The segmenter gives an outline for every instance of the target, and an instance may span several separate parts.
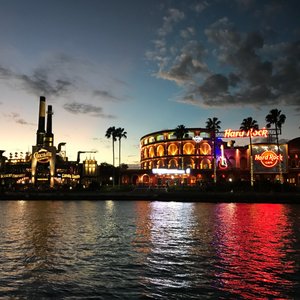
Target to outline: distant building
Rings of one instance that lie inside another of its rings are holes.
[[[40,97],[38,121],[38,128],[36,134],[36,144],[32,146],[32,153],[26,152],[25,156],[22,152],[13,154],[12,153],[7,157],[3,156],[4,150],[0,151],[0,184],[2,188],[17,189],[21,189],[32,188],[36,189],[63,188],[74,188],[80,185],[85,185],[98,180],[98,171],[96,159],[91,158],[80,164],[80,154],[85,153],[92,153],[96,151],[78,151],[78,156],[77,161],[68,161],[66,154],[64,142],[59,143],[57,147],[54,144],[54,135],[52,131],[52,117],[53,113],[51,104],[49,105],[46,113],[46,101],[45,97]]]

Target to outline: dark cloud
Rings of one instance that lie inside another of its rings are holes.
[[[161,30],[166,33],[154,42],[154,50],[147,53],[147,57],[158,64],[157,78],[173,81],[182,88],[184,93],[178,101],[192,105],[219,106],[249,106],[260,107],[264,105],[284,105],[293,106],[296,111],[300,111],[300,40],[296,41],[281,39],[279,43],[280,33],[275,31],[265,22],[265,29],[260,31],[246,32],[240,31],[230,19],[225,17],[219,19],[207,26],[202,33],[197,31],[187,23],[187,18],[182,24],[182,28],[178,28],[183,19],[177,18],[173,24],[167,15],[164,20],[162,28],[168,28],[165,24],[172,24],[173,35],[176,23],[177,38],[168,36],[172,30]],[[261,4],[261,16],[269,16],[271,10],[278,12],[284,8],[281,1],[277,1],[277,5],[270,7]],[[257,5],[254,6],[254,1],[248,0],[236,0],[236,4],[244,10],[257,9]],[[197,12],[201,13],[204,9],[209,8],[205,0],[199,6]]]
[[[22,88],[33,94],[38,95],[44,94],[48,96],[59,96],[62,94],[67,92],[72,85],[70,81],[64,78],[59,78],[55,80],[50,80],[48,74],[47,69],[39,68],[40,69],[35,69],[31,75],[25,74],[16,73],[7,68],[0,66],[0,78],[7,80],[15,80],[20,83],[20,88]]]
[[[103,111],[102,107],[98,107],[93,105],[75,102],[71,103],[67,103],[63,105],[63,108],[67,111],[73,114],[85,114],[94,117],[98,117],[112,119],[116,116],[104,114]]]
[[[112,101],[120,100],[120,99],[116,97],[108,91],[104,90],[94,90],[93,92],[93,96],[100,98],[102,100],[114,100]]]

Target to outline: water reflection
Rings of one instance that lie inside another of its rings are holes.
[[[215,245],[220,260],[220,272],[216,273],[221,288],[246,299],[250,299],[264,295],[264,297],[283,297],[282,290],[289,290],[292,283],[281,274],[295,273],[295,261],[288,261],[286,254],[286,250],[291,248],[289,239],[292,233],[287,218],[289,207],[278,204],[258,204],[254,205],[240,204],[230,204],[216,206],[216,220]]]
[[[299,290],[300,232],[300,209],[297,205],[263,204],[223,204],[135,201],[10,201],[0,203],[1,216],[0,221],[0,298],[33,299],[72,299],[76,298],[119,299],[246,299],[272,298],[293,299]]]

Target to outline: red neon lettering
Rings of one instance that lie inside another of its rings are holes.
[[[251,136],[252,137],[267,137],[268,135],[268,130],[264,128],[263,129],[257,130],[250,129],[249,131],[234,130],[230,129],[226,129],[224,134],[224,138],[247,137]]]

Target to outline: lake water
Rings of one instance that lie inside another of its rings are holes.
[[[0,207],[0,299],[300,299],[300,206],[287,204],[222,204],[138,201],[2,201]]]

